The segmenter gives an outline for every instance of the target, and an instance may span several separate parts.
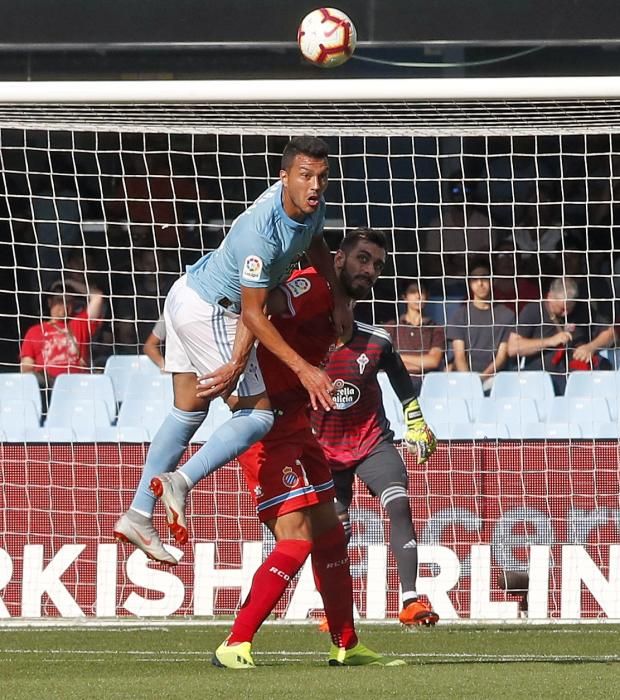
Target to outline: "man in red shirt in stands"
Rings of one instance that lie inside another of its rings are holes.
[[[104,298],[100,290],[91,287],[89,294],[86,286],[76,281],[64,282],[59,280],[52,285],[47,302],[51,319],[30,327],[26,333],[20,351],[20,372],[34,372],[41,387],[51,387],[57,376],[64,373],[84,373],[90,371],[90,341],[100,326],[104,303]],[[78,311],[78,295],[88,296],[88,302],[86,307]]]

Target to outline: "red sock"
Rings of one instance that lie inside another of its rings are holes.
[[[357,636],[355,630],[353,618],[353,594],[346,540],[343,525],[339,525],[315,538],[312,553],[313,568],[316,586],[323,599],[324,607],[333,644],[339,647],[352,648],[357,642]]]
[[[273,550],[254,575],[250,591],[235,620],[228,641],[229,643],[250,642],[262,623],[271,612],[283,594],[289,583],[300,569],[312,550],[312,542],[304,540],[282,540],[277,542]]]

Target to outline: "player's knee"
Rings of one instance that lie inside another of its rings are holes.
[[[284,540],[301,540],[312,541],[312,529],[310,519],[304,511],[298,511],[286,514],[275,519],[266,524],[273,533],[277,541]]]

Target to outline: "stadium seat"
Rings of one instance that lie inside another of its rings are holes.
[[[593,433],[592,437],[596,439],[605,439],[620,440],[620,426],[616,420],[611,422],[594,423]]]
[[[378,372],[377,377],[382,393],[382,399],[385,412],[396,440],[402,440],[405,433],[405,428],[403,406],[391,385],[385,372]]]
[[[94,437],[94,442],[130,443],[145,443],[149,442],[149,434],[146,428],[137,426],[95,426]]]
[[[30,400],[25,400],[16,399],[12,400],[2,400],[0,403],[0,428],[5,435],[7,441],[24,441],[24,431],[29,428],[36,428],[40,427],[40,416],[34,403]]]
[[[203,443],[207,441],[215,429],[225,422],[231,417],[232,413],[226,403],[220,398],[216,398],[210,405],[207,417],[191,439],[191,443]]]
[[[75,436],[72,429],[68,427],[45,427],[27,428],[24,432],[24,436],[22,441],[29,443],[71,443],[75,441]]]
[[[582,437],[580,426],[575,424],[548,422],[539,422],[537,423],[530,423],[523,426],[523,439],[552,439],[557,440],[578,439]]]
[[[435,433],[438,439],[465,440],[498,439],[508,439],[510,436],[507,426],[498,422],[490,423],[456,423],[438,424]]]
[[[607,401],[603,398],[563,396],[557,397],[551,402],[549,413],[549,422],[566,423],[579,426],[582,437],[589,438],[594,436],[595,426],[599,423],[609,423],[612,419]]]
[[[446,398],[437,398],[432,397],[420,397],[420,404],[425,418],[428,424],[434,429],[436,425],[463,424],[470,422],[470,415],[467,402],[461,398],[448,399]]]
[[[565,393],[565,397],[593,398],[600,399],[607,399],[613,420],[618,420],[618,405],[620,397],[620,373],[608,371],[587,371],[585,372],[574,372],[569,374]]]
[[[42,407],[40,387],[34,374],[30,373],[0,373],[0,402],[6,400],[27,400],[32,401],[37,411],[37,414],[40,420]]]
[[[574,397],[609,398],[608,397],[617,395],[620,379],[620,373],[609,371],[584,371],[582,372],[573,372],[568,376],[565,394],[565,396]]]
[[[551,376],[547,372],[541,371],[520,371],[507,371],[499,372],[495,377],[490,395],[491,398],[512,398],[531,399],[535,400],[538,413],[543,421],[546,416],[548,403],[555,397]]]
[[[151,441],[169,411],[171,404],[163,400],[146,400],[131,398],[127,398],[121,405],[117,422],[117,427],[121,428],[132,427],[138,427],[145,428]]]
[[[523,425],[536,421],[539,417],[536,402],[529,398],[487,398],[477,402],[476,424],[492,424],[497,423],[506,426],[511,438],[522,438]]]
[[[172,375],[159,373],[155,375],[139,374],[132,374],[129,378],[124,396],[124,401],[138,399],[145,401],[164,401],[167,405],[166,412],[173,403],[173,398]]]
[[[113,386],[110,377],[100,374],[62,374],[57,377],[53,387],[49,410],[49,414],[56,410],[55,404],[78,400],[102,401],[106,404],[109,416],[112,421],[116,414],[116,403]]]
[[[426,375],[423,381],[421,392],[422,398],[460,398],[470,402],[478,398],[482,398],[484,396],[479,374],[471,372],[433,372]]]
[[[151,360],[147,355],[113,355],[107,358],[104,369],[104,375],[109,376],[112,382],[117,403],[121,403],[123,401],[130,376],[134,374],[140,374],[150,376],[159,376],[161,373],[159,369]]]
[[[101,400],[77,399],[60,399],[51,405],[45,424],[46,428],[61,427],[69,427],[73,430],[76,441],[87,442],[95,442],[96,427],[111,427],[111,417],[106,402]]]

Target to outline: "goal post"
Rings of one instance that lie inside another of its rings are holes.
[[[235,614],[254,569],[267,547],[238,469],[230,464],[194,491],[190,508],[191,539],[176,570],[160,573],[138,553],[114,544],[111,534],[115,518],[128,506],[164,401],[169,400],[169,378],[138,359],[129,373],[146,377],[152,411],[132,426],[127,403],[146,396],[123,393],[135,384],[129,374],[114,384],[108,358],[137,357],[158,317],[168,288],[189,263],[218,246],[231,223],[277,176],[282,148],[290,136],[309,132],[327,139],[331,153],[325,236],[333,250],[344,230],[364,225],[387,231],[391,261],[370,298],[358,304],[360,320],[390,327],[405,310],[401,297],[407,282],[425,280],[430,290],[426,313],[442,326],[466,299],[469,259],[487,259],[499,284],[492,294],[517,308],[530,301],[541,304],[551,278],[575,277],[590,326],[600,329],[615,325],[620,273],[617,227],[620,167],[620,77],[437,80],[159,81],[0,83],[0,260],[4,353],[0,358],[0,382],[19,373],[19,346],[28,329],[45,321],[53,282],[86,284],[81,304],[98,289],[106,296],[102,325],[89,353],[88,373],[110,377],[112,403],[106,407],[109,426],[99,425],[100,414],[47,426],[46,404],[30,407],[15,382],[1,395],[0,456],[0,620],[18,617],[208,617]],[[586,397],[583,425],[564,420],[568,430],[533,441],[509,432],[475,433],[483,394],[450,396],[464,413],[449,424],[470,423],[468,440],[443,433],[440,449],[428,466],[420,467],[406,454],[412,509],[420,545],[420,593],[427,594],[444,621],[520,620],[529,586],[529,619],[568,622],[584,619],[620,620],[619,441],[599,429],[607,410],[609,432],[618,422],[618,393],[607,391],[619,375],[612,369],[605,387]],[[351,550],[356,604],[363,619],[394,619],[401,601],[386,519],[375,499],[359,488],[353,506],[354,534]],[[285,620],[304,619],[320,606],[308,568],[276,612]],[[558,407],[524,399],[519,405],[542,411]],[[549,415],[534,416],[541,425],[561,424]],[[602,350],[615,368],[614,346]],[[451,341],[446,341],[444,362],[450,362]],[[102,391],[86,400],[105,403]]]

